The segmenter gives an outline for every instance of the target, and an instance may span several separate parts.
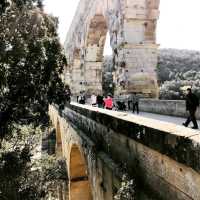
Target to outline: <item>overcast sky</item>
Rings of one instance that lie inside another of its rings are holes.
[[[200,0],[161,0],[160,9],[160,18],[158,22],[157,35],[157,43],[160,44],[161,48],[172,48],[187,49],[200,50]],[[49,13],[55,16],[59,17],[60,24],[59,27],[59,33],[62,43],[63,43],[70,25],[75,13],[79,0],[45,0],[45,10]]]

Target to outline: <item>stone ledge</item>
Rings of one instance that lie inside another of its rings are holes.
[[[105,114],[118,119],[124,120],[128,122],[136,123],[136,124],[154,129],[168,133],[173,134],[177,136],[180,136],[188,138],[198,134],[200,134],[200,131],[191,129],[190,128],[186,128],[182,126],[167,122],[159,121],[160,120],[150,119],[145,117],[132,115],[127,113],[116,111],[112,111],[95,107],[94,107],[87,105],[83,105],[76,103],[72,103],[71,106],[71,108],[80,107],[78,108],[86,109],[89,111],[93,111],[98,113],[101,114]],[[96,119],[92,118],[95,116],[89,116],[94,120]]]
[[[95,123],[100,124],[105,127],[105,132],[107,129],[107,132],[113,131],[116,133],[125,135],[125,136],[134,140],[173,159],[180,163],[192,168],[200,174],[200,136],[200,132],[198,131],[187,128],[170,123],[160,121],[137,116],[135,116],[120,112],[106,110],[93,107],[86,105],[80,105],[73,102],[63,113],[64,117],[67,117],[72,123],[76,123],[77,127],[82,130],[91,137],[95,141],[97,140],[96,136],[102,134],[102,130],[99,130],[95,127],[91,128],[91,123]]]
[[[187,117],[186,107],[185,105],[185,101],[181,100],[166,100],[148,99],[141,99],[140,102],[140,110],[145,112],[149,112],[153,113],[162,114],[173,116],[182,117]],[[200,119],[200,108],[198,108],[196,115],[197,119]]]
[[[199,136],[199,132],[182,127],[179,130],[178,126],[171,127],[167,126],[164,130],[166,123],[141,117],[134,117],[123,113],[100,109],[89,106],[72,103],[71,105],[58,113],[58,107],[51,109],[51,117],[56,124],[57,122],[59,113],[63,127],[65,123],[75,127],[71,130],[63,133],[68,140],[65,142],[79,143],[86,157],[90,160],[94,158],[93,154],[98,156],[99,170],[101,170],[102,164],[106,160],[101,158],[102,153],[110,158],[104,165],[102,177],[106,176],[106,183],[109,182],[106,186],[109,190],[109,196],[112,196],[112,188],[118,186],[119,181],[115,181],[117,175],[114,175],[113,168],[126,166],[126,171],[130,177],[134,177],[140,188],[144,189],[149,194],[155,194],[156,200],[159,197],[164,200],[176,199],[177,200],[188,200],[192,199],[196,200],[200,200],[200,193],[199,189],[200,181],[200,164],[199,155],[200,149]],[[93,174],[90,169],[91,177]],[[75,133],[76,137],[73,137]]]

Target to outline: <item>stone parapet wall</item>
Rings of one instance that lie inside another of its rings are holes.
[[[58,119],[61,126],[62,140],[63,146],[69,145],[64,150],[64,155],[69,155],[70,147],[74,144],[78,145],[80,149],[84,149],[84,155],[87,161],[89,176],[91,183],[92,191],[94,200],[112,200],[117,187],[116,178],[118,181],[118,173],[113,169],[109,168],[109,173],[107,164],[102,165],[102,154],[107,156],[116,166],[126,167],[128,173],[131,177],[135,177],[143,187],[149,190],[151,194],[155,194],[155,199],[172,200],[200,200],[200,192],[199,188],[200,182],[200,141],[199,132],[197,131],[173,124],[150,119],[125,113],[112,111],[96,108],[90,106],[73,103],[68,107],[59,113],[55,108],[51,107],[50,116],[55,125]],[[101,160],[101,162],[94,164],[92,160]]]
[[[155,113],[165,115],[181,117],[187,117],[188,115],[187,111],[186,113],[186,108],[185,101],[179,100],[166,100],[148,99],[141,99],[140,102],[140,110],[146,112]],[[200,109],[198,109],[196,115],[197,119],[200,119]]]

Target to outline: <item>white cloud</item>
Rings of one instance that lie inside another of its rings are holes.
[[[200,0],[161,0],[160,9],[161,14],[158,23],[157,36],[157,40],[161,47],[169,48],[192,49],[200,50],[200,28],[199,24],[200,14],[199,10],[200,10]],[[59,34],[62,42],[64,42],[67,32],[70,26],[72,20],[75,14],[76,8],[78,4],[79,0],[45,0],[45,6],[46,11],[54,15],[59,17],[60,24],[59,27]]]

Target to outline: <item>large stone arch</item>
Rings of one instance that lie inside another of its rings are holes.
[[[111,39],[111,46],[113,50],[113,54],[115,65],[114,81],[116,86],[115,91],[116,94],[122,93],[127,94],[134,92],[141,93],[149,97],[157,97],[158,93],[157,74],[156,70],[157,62],[157,50],[158,46],[156,43],[156,27],[159,14],[159,0],[126,0],[81,0],[71,27],[65,42],[65,50],[68,60],[72,60],[71,65],[73,69],[74,65],[74,52],[76,48],[80,49],[80,66],[83,70],[81,75],[83,79],[84,90],[90,94],[93,92],[98,93],[102,92],[102,69],[103,49],[107,32],[109,31]],[[78,80],[74,80],[73,75],[72,86],[76,85]]]
[[[49,113],[52,123],[56,130],[60,127],[61,132],[62,144],[62,150],[63,158],[65,158],[67,166],[68,178],[68,188],[67,192],[70,192],[71,199],[82,200],[88,200],[92,199],[99,200],[103,199],[110,200],[113,196],[120,180],[116,176],[115,181],[112,181],[113,176],[112,167],[112,161],[110,164],[110,160],[106,158],[103,152],[101,152],[101,157],[97,156],[96,147],[92,140],[85,135],[81,130],[73,124],[71,120],[66,120],[66,116],[70,115],[70,109],[66,108],[65,113],[61,118],[60,113],[55,107],[51,106],[49,108]],[[80,121],[82,120],[80,115]],[[107,167],[107,165],[108,161],[109,163]],[[59,120],[59,127],[58,125]]]
[[[84,72],[85,86],[86,92],[89,94],[93,93],[100,94],[102,93],[102,69],[103,53],[106,37],[108,31],[108,27],[105,16],[102,15],[104,14],[100,14],[96,13],[92,18],[89,25],[87,34],[86,35],[85,53],[84,60],[84,66],[85,74]]]
[[[69,70],[70,70],[71,78],[71,90],[72,90],[74,94],[78,95],[80,91],[81,91],[85,88],[83,88],[84,78],[84,71],[83,67],[81,63],[81,49],[79,48],[75,48],[73,51],[73,58],[72,63]]]
[[[89,181],[87,169],[87,165],[83,155],[80,150],[78,146],[79,145],[73,144],[71,147],[70,153],[70,157],[68,165],[69,179],[69,199],[72,200],[76,200],[80,199],[85,200],[92,200],[92,194],[91,187]]]
[[[87,200],[92,200],[94,192],[94,186],[90,183],[91,179],[91,175],[89,175],[88,164],[88,159],[89,158],[85,157],[86,153],[83,149],[82,143],[83,143],[82,139],[78,135],[75,129],[73,128],[60,117],[57,118],[53,116],[58,116],[59,113],[54,111],[50,106],[49,112],[53,124],[56,129],[56,157],[59,158],[61,157],[66,160],[68,179],[65,181],[68,182],[68,189],[66,189],[64,185],[61,188],[58,184],[58,191],[59,199],[66,199],[66,193],[69,193],[69,200],[80,200],[78,199]]]

